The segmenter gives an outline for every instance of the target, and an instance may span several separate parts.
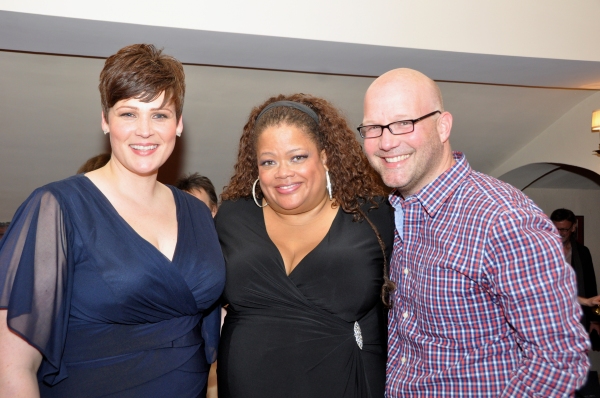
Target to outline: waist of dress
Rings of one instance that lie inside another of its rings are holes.
[[[250,333],[254,330],[259,329],[269,336],[267,339],[276,339],[280,337],[286,340],[291,336],[301,334],[305,336],[314,335],[316,339],[325,336],[337,336],[342,339],[351,338],[360,338],[366,344],[386,344],[387,332],[385,318],[382,311],[377,307],[375,307],[356,320],[347,321],[334,314],[323,312],[319,313],[299,311],[281,311],[269,309],[244,309],[239,312],[229,312],[225,319],[224,328],[235,328],[240,333]]]
[[[67,332],[64,355],[64,362],[78,362],[94,360],[149,350],[173,347],[184,347],[202,344],[201,327],[202,314],[197,315],[179,317],[154,323],[128,325],[126,324],[91,324],[69,328]]]

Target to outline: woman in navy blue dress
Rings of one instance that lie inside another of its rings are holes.
[[[18,210],[0,246],[0,396],[85,397],[199,397],[204,393],[209,366],[216,358],[220,317],[217,302],[224,285],[224,264],[210,211],[203,203],[190,195],[157,181],[157,170],[169,157],[183,128],[181,115],[185,88],[182,64],[150,45],[131,45],[108,58],[100,77],[102,108],[102,128],[110,137],[112,152],[110,162],[100,169],[46,185],[34,191]]]

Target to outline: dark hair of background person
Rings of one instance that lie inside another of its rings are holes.
[[[108,117],[108,112],[118,101],[132,98],[136,98],[143,102],[150,102],[159,97],[162,92],[166,93],[161,107],[172,102],[175,106],[177,120],[181,116],[183,107],[185,90],[185,76],[182,64],[175,58],[165,55],[152,44],[135,44],[123,48],[108,58],[100,75],[99,89],[101,96],[102,109],[106,118]]]
[[[307,134],[316,145],[319,151],[324,150],[327,158],[326,164],[331,180],[334,204],[339,205],[346,212],[354,215],[355,222],[365,218],[375,232],[384,256],[384,284],[382,288],[382,299],[385,305],[389,306],[388,294],[395,289],[394,283],[389,280],[385,252],[385,246],[377,229],[363,213],[359,206],[370,201],[376,207],[374,197],[386,195],[386,191],[378,182],[377,174],[371,167],[354,133],[343,116],[332,104],[323,99],[301,93],[287,96],[283,95],[272,97],[259,106],[252,109],[240,139],[237,162],[234,167],[234,174],[221,195],[221,200],[233,200],[252,196],[252,184],[258,177],[258,172],[256,146],[258,137],[267,127],[286,125],[297,127]],[[269,109],[256,121],[257,116],[267,105],[277,101],[292,101],[304,104],[316,112],[319,117],[318,125],[309,115],[297,109],[283,106]],[[257,198],[262,196],[259,185],[256,185]]]
[[[213,183],[211,181],[208,177],[200,175],[199,173],[192,173],[188,175],[183,177],[179,178],[175,184],[178,189],[188,192],[201,189],[205,191],[210,199],[211,205],[216,206],[218,205],[218,200]]]
[[[575,215],[571,210],[563,208],[558,208],[560,209],[557,209],[552,212],[550,217],[551,221],[557,221],[555,222],[565,221],[565,220],[570,222],[573,224],[575,224],[577,220]]]
[[[111,157],[111,153],[104,153],[95,156],[89,159],[77,170],[77,174],[86,173],[93,171],[102,167],[107,164]]]

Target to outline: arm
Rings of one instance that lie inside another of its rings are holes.
[[[520,362],[502,395],[504,397],[517,397],[534,396],[538,397],[565,396],[572,393],[584,382],[589,366],[587,355],[588,343],[587,335],[579,322],[581,310],[576,300],[575,276],[571,267],[564,262],[560,243],[553,231],[552,224],[540,213],[530,210],[515,209],[500,216],[490,234],[486,249],[491,271],[489,277],[510,328],[514,330],[513,336],[520,349]]]
[[[599,305],[600,305],[600,296],[596,296],[587,298],[577,296],[577,300],[580,305],[589,307],[593,307]]]
[[[8,232],[3,238],[0,245],[0,309],[0,345],[0,383],[12,383],[9,388],[24,387],[32,380],[37,384],[36,374],[50,385],[54,385],[67,376],[66,367],[62,362],[62,357],[67,326],[71,277],[69,272],[73,267],[67,267],[67,240],[63,214],[55,197],[47,191],[37,189],[19,209],[14,217]],[[3,384],[0,388],[0,395],[19,396],[5,391],[7,387]],[[39,355],[37,362],[32,359],[32,355]]]
[[[42,356],[39,351],[30,345],[7,327],[7,310],[1,308],[0,313],[0,398],[24,398],[39,397],[38,384],[36,374],[42,360]]]

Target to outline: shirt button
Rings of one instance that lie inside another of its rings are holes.
[[[408,268],[404,268],[403,274],[404,273],[406,275],[410,274],[409,273],[409,269]]]
[[[407,358],[403,357],[401,359],[402,364],[406,363],[406,359]]]
[[[405,312],[402,314],[403,318],[407,318],[409,314],[407,313],[409,312]]]

